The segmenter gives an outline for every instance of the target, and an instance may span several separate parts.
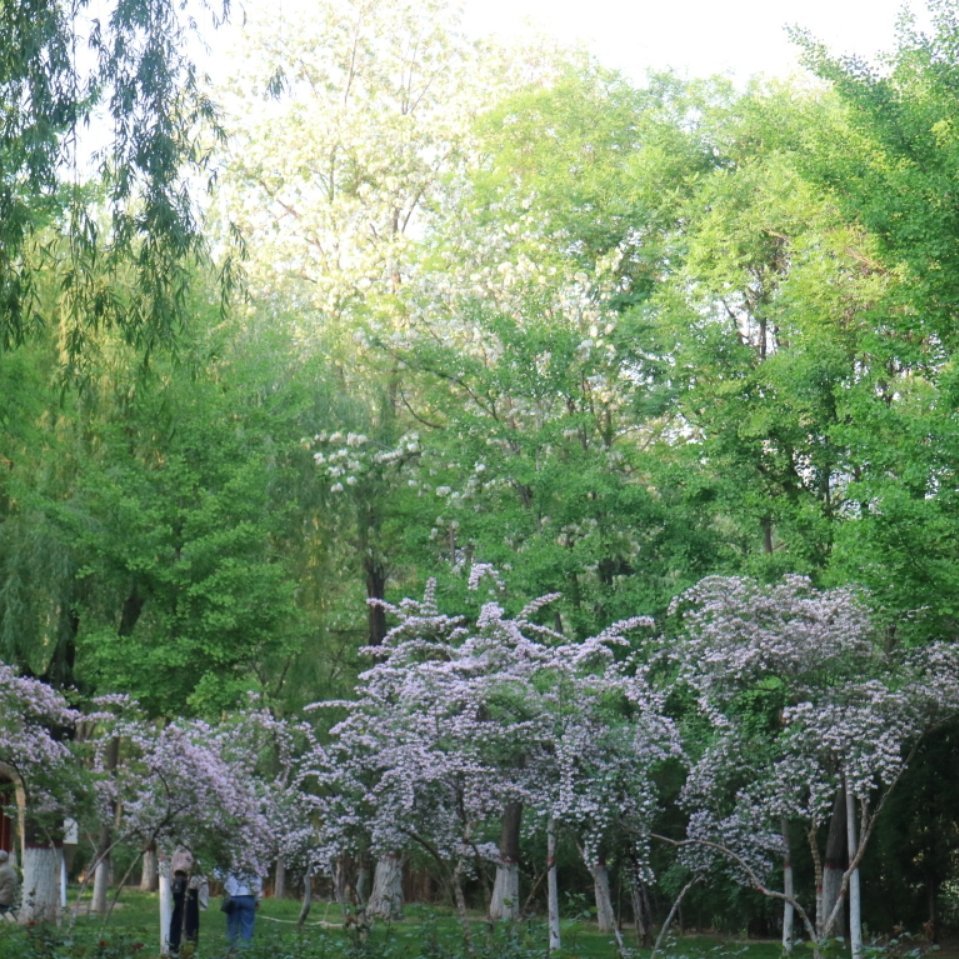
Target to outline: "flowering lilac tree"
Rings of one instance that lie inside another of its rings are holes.
[[[628,655],[628,632],[649,620],[626,622],[577,644],[536,621],[551,596],[532,603],[513,618],[494,602],[485,603],[473,622],[440,613],[432,585],[422,601],[405,600],[387,611],[399,621],[376,650],[377,664],[363,675],[347,718],[333,729],[334,745],[354,774],[373,851],[396,855],[414,845],[426,850],[443,868],[466,926],[462,879],[480,862],[500,859],[494,844],[484,841],[507,811],[518,806],[529,810],[532,825],[544,825],[552,836],[562,827],[576,834],[599,891],[603,917],[613,914],[601,851],[614,825],[626,821],[642,846],[655,798],[651,775],[656,763],[679,750],[674,728],[662,715],[661,703]]]
[[[100,821],[113,823],[113,842],[108,849],[99,849],[94,869],[117,843],[135,843],[141,850],[156,847],[160,854],[160,912],[161,950],[165,952],[171,909],[169,859],[176,846],[191,849],[200,870],[233,867],[262,876],[280,853],[289,854],[303,839],[304,824],[308,820],[290,774],[294,748],[305,733],[275,719],[267,710],[255,707],[240,713],[215,726],[196,719],[162,726],[139,715],[135,706],[121,697],[112,697],[95,717],[96,733],[91,740]],[[268,754],[276,760],[264,766]]]
[[[658,805],[654,774],[661,762],[682,755],[676,726],[665,716],[663,698],[650,685],[645,669],[629,654],[629,633],[652,624],[644,617],[617,624],[581,643],[566,642],[551,648],[548,662],[544,663],[533,684],[543,718],[543,735],[537,746],[534,764],[539,780],[532,811],[548,826],[559,827],[575,835],[583,860],[593,879],[598,922],[601,931],[613,933],[622,952],[610,891],[606,857],[613,836],[627,836],[633,863],[646,864],[650,825]]]
[[[802,577],[790,576],[768,587],[741,578],[708,578],[678,598],[672,609],[681,626],[674,652],[679,677],[689,685],[714,733],[691,770],[683,798],[691,813],[688,841],[703,851],[725,856],[737,877],[785,902],[784,945],[790,946],[792,914],[797,913],[815,947],[833,933],[844,897],[849,895],[852,955],[861,953],[858,869],[884,801],[906,767],[912,749],[937,712],[950,709],[948,692],[932,697],[929,684],[944,690],[945,654],[895,659],[876,645],[866,609],[851,589],[819,591]],[[810,845],[819,891],[822,887],[823,859],[817,838],[840,794],[846,810],[844,821],[848,859],[833,899],[818,894],[814,922],[792,890],[786,823],[801,822]],[[767,883],[778,830],[785,859],[783,893],[771,891]]]
[[[20,912],[21,921],[55,919],[59,916],[62,824],[64,815],[73,809],[77,798],[84,790],[82,773],[74,760],[71,733],[81,716],[61,694],[42,682],[20,675],[9,665],[0,662],[0,764],[17,786],[21,805],[19,812],[24,835],[23,900]]]
[[[466,634],[459,619],[439,613],[431,587],[422,602],[406,601],[388,610],[400,620],[379,647],[368,649],[379,661],[361,676],[355,700],[348,704],[348,716],[334,727],[331,751],[338,759],[341,786],[346,783],[357,800],[355,810],[364,826],[370,851],[397,868],[403,851],[414,845],[426,850],[445,868],[459,903],[459,883],[475,853],[472,847],[479,822],[495,810],[497,778],[483,753],[496,726],[487,722],[481,731],[481,701],[476,698],[456,652]],[[401,901],[398,872],[381,866],[368,909],[374,915],[397,915]],[[356,829],[342,838],[342,852],[362,852]]]

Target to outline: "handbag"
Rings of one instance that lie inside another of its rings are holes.
[[[224,894],[220,906],[221,911],[228,914],[232,911],[233,905],[232,898],[229,893],[224,892]]]

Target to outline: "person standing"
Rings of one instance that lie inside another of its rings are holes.
[[[0,918],[9,919],[14,919],[18,901],[19,885],[19,878],[15,867],[9,860],[8,851],[0,850]]]
[[[233,870],[227,874],[224,884],[224,891],[229,898],[229,907],[226,912],[227,928],[227,936],[231,947],[249,942],[253,935],[256,911],[259,905],[262,887],[259,877],[242,871]]]
[[[199,933],[199,911],[207,907],[209,896],[208,884],[204,876],[194,871],[194,858],[189,850],[181,848],[174,853],[171,864],[172,879],[171,886],[173,905],[169,935],[169,946],[171,955],[175,956],[179,954],[181,942],[188,942],[197,945]]]

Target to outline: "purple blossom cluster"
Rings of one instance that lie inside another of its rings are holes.
[[[850,589],[818,590],[804,577],[789,576],[769,587],[744,578],[709,577],[678,597],[670,607],[678,636],[669,651],[679,681],[692,691],[708,731],[691,763],[681,799],[690,816],[684,855],[690,870],[706,873],[725,857],[725,868],[748,885],[764,882],[771,872],[785,823],[798,822],[812,844],[845,789],[857,814],[852,870],[860,859],[886,796],[900,778],[920,737],[939,719],[959,713],[959,655],[952,645],[937,645],[905,656],[886,649],[874,632],[863,601]],[[821,850],[811,849],[813,862],[822,862]]]
[[[11,768],[24,784],[35,812],[55,813],[70,806],[72,778],[64,773],[71,767],[73,756],[71,745],[72,733],[81,718],[81,713],[72,707],[60,693],[40,681],[21,675],[9,665],[0,662],[0,762]]]
[[[622,623],[582,642],[573,642],[536,620],[553,597],[542,597],[511,618],[495,601],[484,605],[472,623],[439,612],[432,584],[421,602],[407,600],[386,609],[396,622],[382,646],[369,651],[378,662],[362,675],[347,717],[334,728],[330,752],[339,786],[348,781],[353,798],[348,805],[362,814],[351,819],[341,841],[341,851],[354,851],[363,830],[374,853],[397,852],[419,844],[462,871],[464,859],[496,855],[494,846],[477,841],[510,803],[523,804],[529,829],[551,821],[574,831],[591,862],[614,823],[628,822],[638,838],[647,834],[656,801],[652,774],[658,763],[681,752],[676,728],[664,714],[662,696],[651,687],[644,670],[629,653],[628,633],[652,623],[644,617]],[[475,586],[492,573],[483,567],[470,581]]]

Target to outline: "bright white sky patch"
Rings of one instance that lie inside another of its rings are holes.
[[[786,36],[784,26],[792,24],[810,29],[833,53],[872,56],[893,46],[897,16],[904,7],[920,15],[926,8],[919,0],[735,0],[464,0],[468,26],[473,30],[513,36],[522,31],[526,22],[566,44],[582,43],[604,63],[640,80],[649,69],[673,68],[685,78],[724,73],[743,81],[754,75],[785,76],[798,71],[796,51]]]

